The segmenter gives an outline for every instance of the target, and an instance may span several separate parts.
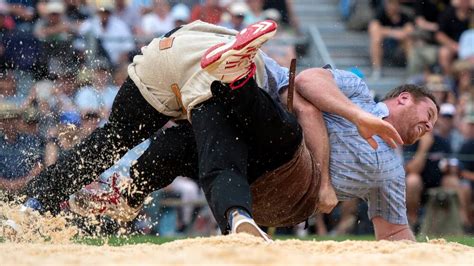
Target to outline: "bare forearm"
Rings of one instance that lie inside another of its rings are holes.
[[[469,180],[474,181],[474,172],[466,170],[463,170],[461,174],[462,174],[462,177]]]
[[[321,69],[309,69],[301,72],[296,79],[296,89],[298,93],[313,105],[323,112],[332,113],[343,117],[356,124],[357,118],[365,112],[359,107],[348,99],[340,90],[334,80],[331,73],[327,70]]]
[[[329,141],[326,126],[322,114],[322,112],[315,107],[295,91],[294,100],[294,109],[299,123],[303,130],[306,145],[313,157],[314,162],[319,168],[321,175],[321,185],[330,185],[329,168]]]
[[[442,32],[437,32],[436,35],[436,40],[442,45],[450,48],[454,50],[455,50],[454,47],[457,46],[457,43],[444,33]]]
[[[433,22],[430,22],[425,19],[422,17],[417,17],[416,20],[416,25],[421,28],[425,30],[426,30],[434,32],[438,30],[438,24]]]
[[[426,162],[426,158],[427,152],[417,151],[414,156],[410,161],[408,161],[405,167],[407,173],[413,173],[420,174],[424,167],[425,167]]]

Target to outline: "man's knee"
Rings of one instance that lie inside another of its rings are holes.
[[[441,183],[442,187],[444,188],[456,190],[460,188],[460,183],[458,178],[454,176],[444,176]]]
[[[421,176],[417,174],[408,174],[406,178],[407,196],[408,197],[410,197],[419,196],[419,195],[423,189],[423,184]]]

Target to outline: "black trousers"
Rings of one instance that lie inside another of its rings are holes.
[[[27,185],[24,192],[27,196],[37,198],[41,203],[44,211],[49,211],[54,214],[60,213],[59,204],[86,184],[93,181],[105,170],[111,166],[130,149],[151,136],[168,122],[170,118],[158,112],[145,100],[131,79],[127,79],[120,89],[115,99],[108,123],[94,131],[91,135],[71,150],[59,156],[58,161],[53,165],[47,168]]]

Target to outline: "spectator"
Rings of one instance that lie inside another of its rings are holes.
[[[75,35],[75,29],[72,24],[69,23],[64,15],[65,7],[61,2],[48,2],[45,7],[45,11],[46,17],[38,20],[35,25],[34,32],[35,37],[39,39],[42,46],[43,62],[47,68],[48,74],[56,74],[70,67],[76,71],[78,63],[72,48],[73,33]]]
[[[76,25],[74,26],[76,27],[80,26],[77,24],[81,23],[90,17],[93,12],[89,6],[87,6],[84,0],[66,0],[64,1],[65,7],[65,15],[70,22]]]
[[[469,207],[471,203],[471,186],[470,181],[461,178],[460,164],[457,158],[447,158],[440,161],[439,167],[442,172],[443,176],[442,181],[442,187],[448,189],[456,191],[459,199],[459,208],[461,221],[463,225],[465,230],[469,230],[471,226],[471,222],[469,220]]]
[[[463,141],[463,137],[461,133],[458,129],[456,121],[456,107],[452,104],[448,103],[440,104],[440,110],[439,117],[437,123],[438,124],[435,129],[436,134],[449,141],[452,152],[455,153],[459,150],[461,146]]]
[[[432,91],[432,92],[436,99],[438,104],[446,103],[450,103],[455,104],[456,100],[454,93],[451,89],[447,81],[442,75],[438,74],[428,74],[425,81],[425,86]]]
[[[439,29],[436,35],[436,39],[441,46],[438,56],[439,58],[439,62],[445,74],[452,75],[452,63],[459,52],[459,41],[462,33],[469,28],[469,23],[472,12],[470,5],[470,0],[458,0],[455,6],[449,8],[444,12],[441,15],[439,19]]]
[[[81,118],[78,112],[65,112],[60,114],[58,124],[50,128],[47,134],[45,152],[45,165],[48,166],[54,164],[58,158],[59,154],[70,149],[81,140],[80,135],[80,126]]]
[[[245,17],[244,22],[245,25],[249,25],[265,19],[264,9],[263,8],[264,4],[264,0],[246,0],[247,4],[249,7],[249,13],[248,11]]]
[[[249,12],[249,8],[245,2],[235,2],[230,5],[228,9],[229,11],[230,16],[228,20],[220,23],[221,26],[239,31],[243,29],[245,26],[244,21],[245,15]]]
[[[422,72],[426,67],[437,63],[438,47],[435,38],[435,34],[439,29],[438,21],[440,14],[449,7],[449,0],[433,0],[429,1],[415,1],[415,15],[416,13],[415,23],[416,29],[411,36],[413,39],[413,53],[410,54],[408,58],[408,74],[413,75]]]
[[[191,21],[200,20],[210,23],[218,25],[220,23],[221,17],[224,12],[223,8],[219,5],[219,0],[205,0],[205,4],[197,4],[192,8],[191,15]]]
[[[462,146],[459,152],[459,158],[461,162],[461,169],[462,169],[461,173],[464,178],[474,182],[474,113],[467,113],[463,119],[463,125],[465,141]]]
[[[350,233],[354,228],[356,224],[357,220],[357,215],[359,199],[352,199],[348,201],[344,201],[340,203],[340,219],[336,226],[333,228],[329,234],[332,236],[346,235]]]
[[[129,4],[128,1],[124,0],[115,0],[115,8],[114,15],[119,18],[126,23],[129,27],[133,34],[137,35],[142,33],[141,28],[140,22],[141,20],[141,15],[140,10],[136,7],[132,5]]]
[[[469,60],[458,60],[453,66],[453,73],[457,81],[457,85],[458,93],[460,97],[466,96],[470,97],[471,92],[474,87],[474,62],[470,62]]]
[[[439,29],[438,20],[440,16],[450,5],[450,0],[432,0],[428,1],[415,1],[415,9],[416,15],[415,24],[418,29],[426,31],[431,35],[429,37],[430,41],[434,41],[434,35]]]
[[[140,11],[141,15],[147,14],[148,13],[152,11],[153,7],[153,0],[132,0],[131,3],[132,6]]]
[[[38,20],[35,26],[34,35],[39,39],[43,41],[54,41],[52,40],[65,41],[71,38],[69,36],[72,32],[72,28],[69,24],[67,20],[63,17],[65,9],[64,5],[60,2],[48,2],[45,7],[45,18]]]
[[[5,56],[5,49],[11,37],[11,32],[14,27],[14,22],[12,18],[10,17],[7,5],[4,3],[0,3],[0,72],[9,66],[9,64]]]
[[[196,208],[194,204],[200,201],[204,202],[205,200],[198,186],[195,181],[189,178],[185,177],[176,177],[170,185],[170,190],[171,190],[179,194],[182,202],[182,206],[177,206],[178,216],[178,225],[179,231],[185,232],[189,228],[192,226],[193,214]]]
[[[76,75],[71,72],[67,72],[58,76],[54,83],[54,95],[56,99],[57,103],[55,106],[55,113],[59,114],[65,112],[70,112],[77,111],[77,108],[74,102],[74,98],[77,91]]]
[[[472,194],[472,190],[474,187],[474,113],[470,113],[466,114],[462,122],[463,122],[465,142],[463,144],[459,152],[459,157],[461,164],[461,175],[463,179],[470,182],[471,188],[471,196]],[[470,199],[468,209],[471,213],[470,217],[473,218],[472,207],[469,210],[469,206],[472,206],[472,198],[467,198]],[[471,219],[470,222],[471,226],[474,225],[474,220]]]
[[[113,77],[112,86],[116,87],[117,92],[120,87],[126,80],[128,76],[128,65],[125,65],[125,64],[118,67],[114,70]]]
[[[174,20],[170,12],[170,8],[169,4],[167,0],[155,0],[154,4],[153,11],[143,16],[142,20],[141,25],[144,35],[151,39],[159,36],[166,33],[174,28]]]
[[[57,141],[58,147],[60,151],[67,151],[80,142],[81,139],[79,134],[79,130],[81,126],[81,118],[79,113],[75,112],[66,112],[61,114],[59,118],[59,122],[57,126]]]
[[[90,108],[88,109],[82,109],[81,112],[81,126],[79,134],[79,140],[81,140],[88,137],[94,130],[101,126],[101,121],[103,121],[100,111],[100,109],[96,108],[97,109]],[[92,105],[89,107],[93,107]],[[84,110],[88,110],[87,112]]]
[[[26,33],[30,33],[32,29],[32,24],[34,20],[35,16],[35,6],[36,0],[6,0],[7,5],[8,4],[10,12],[15,22],[17,29],[21,32]]]
[[[186,5],[182,4],[176,4],[171,10],[171,15],[174,20],[174,26],[177,27],[181,26],[188,23],[190,19],[190,11],[188,7]]]
[[[10,103],[20,107],[21,103],[25,100],[25,96],[20,94],[17,89],[17,85],[16,80],[14,74],[12,70],[5,70],[4,72],[0,73],[0,103]]]
[[[5,46],[5,60],[9,63],[9,67],[15,69],[15,72],[23,74],[23,80],[30,80],[34,77],[30,76],[33,70],[36,74],[42,74],[38,66],[40,66],[41,50],[41,46],[37,39],[33,36],[32,27],[30,24],[28,31],[21,27],[15,27],[7,37],[8,39]]]
[[[401,12],[400,5],[398,0],[387,0],[383,9],[369,25],[370,43],[370,51],[373,68],[371,79],[375,80],[380,78],[382,74],[382,61],[385,55],[392,55],[393,60],[401,54],[407,56],[409,53],[411,46],[409,36],[413,30],[413,26],[408,17]],[[402,53],[398,52],[402,49]]]
[[[49,80],[42,80],[35,83],[32,88],[26,100],[22,104],[22,108],[34,108],[38,110],[39,116],[39,135],[43,138],[47,139],[49,128],[56,126],[56,116],[54,112],[54,109],[56,105],[56,99],[53,94],[54,84]]]
[[[471,63],[472,64],[474,64],[474,16],[471,16],[471,29],[464,31],[461,35],[459,43],[459,59],[461,60],[465,60]]]
[[[42,170],[43,166],[44,146],[44,142],[37,134],[37,118],[34,110],[33,113],[25,112],[15,105],[4,103],[0,103],[0,182],[10,190],[15,191],[20,189]]]
[[[96,16],[85,21],[81,26],[79,31],[81,35],[85,36],[88,41],[92,36],[98,43],[97,47],[99,51],[99,56],[103,56],[107,58],[112,65],[118,65],[123,62],[128,60],[127,54],[135,48],[132,34],[127,24],[117,17],[112,15],[114,7],[110,5],[106,5],[98,7]]]
[[[105,62],[102,62],[95,68],[92,74],[92,80],[90,86],[85,86],[79,89],[75,96],[75,103],[83,117],[92,113],[97,114],[101,124],[105,123],[107,120],[111,110],[113,101],[118,91],[117,87],[112,85],[109,69]]]

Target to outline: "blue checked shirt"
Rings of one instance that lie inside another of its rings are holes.
[[[390,223],[399,224],[407,224],[405,196],[405,174],[401,156],[384,142],[380,137],[375,138],[379,146],[376,151],[360,136],[355,125],[342,117],[325,112],[324,117],[328,131],[331,151],[330,156],[330,176],[338,198],[342,201],[354,198],[359,198],[368,202],[368,214],[370,219],[379,215]],[[387,117],[390,112],[384,103],[375,103],[367,86],[364,81],[351,72],[339,70],[330,70],[340,90],[353,102],[366,111],[380,118]]]

